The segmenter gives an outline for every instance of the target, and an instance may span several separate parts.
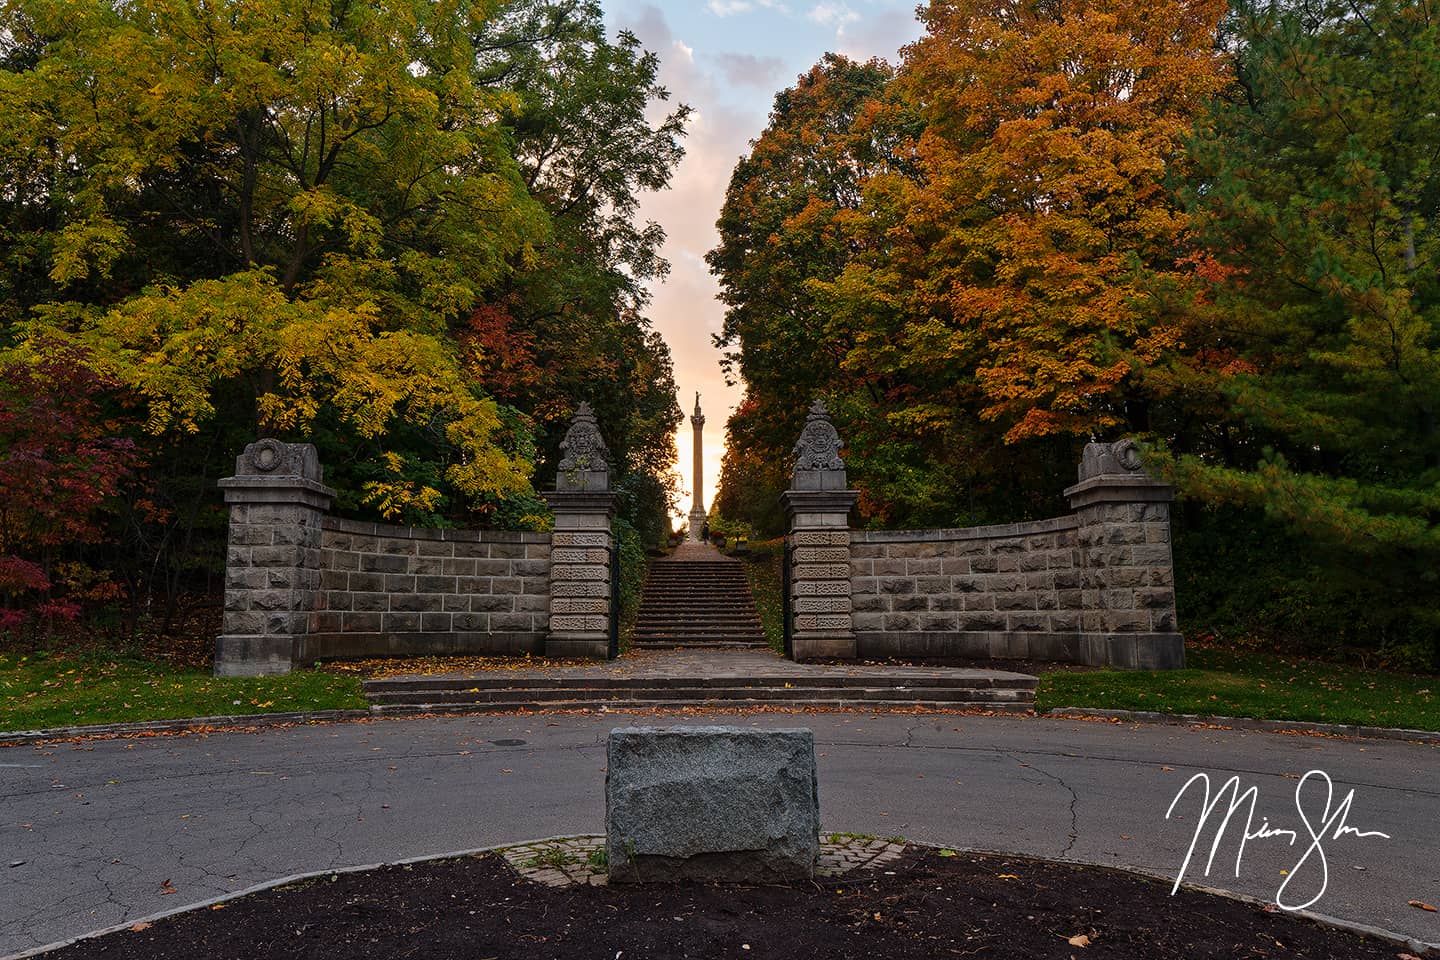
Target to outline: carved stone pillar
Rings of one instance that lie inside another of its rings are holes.
[[[1079,471],[1079,483],[1064,491],[1080,522],[1078,534],[1083,609],[1081,615],[1081,659],[1087,663],[1134,669],[1167,669],[1184,667],[1183,640],[1177,626],[1170,535],[1170,506],[1174,489],[1145,473],[1137,446],[1129,439],[1116,442],[1087,444]]]
[[[556,516],[552,535],[549,631],[545,643],[545,656],[602,659],[609,657],[612,609],[612,579],[619,573],[610,566],[613,541],[611,522],[615,511],[616,495],[611,492],[608,453],[589,404],[581,403],[561,447],[562,455],[555,491],[543,495]]]
[[[230,510],[222,634],[217,638],[214,669],[216,676],[252,676],[290,673],[296,640],[306,635],[320,585],[321,523],[335,492],[324,485],[315,446],[265,439],[249,445],[237,460],[236,476],[218,481]]]
[[[844,461],[840,458],[841,440],[822,402],[817,401],[810,411],[795,450],[796,457],[790,489],[781,495],[789,530],[791,635],[793,656],[796,660],[833,658],[854,659],[857,655],[852,616],[849,513],[859,494],[848,488]]]

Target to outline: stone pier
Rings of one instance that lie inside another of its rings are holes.
[[[840,458],[841,440],[823,403],[817,402],[807,416],[805,427],[796,445],[791,488],[781,496],[789,529],[791,634],[793,657],[800,661],[825,658],[852,659],[858,655],[852,615],[849,513],[859,494],[848,488],[844,461]]]
[[[555,490],[544,496],[556,516],[552,534],[550,620],[544,649],[547,656],[603,659],[609,656],[612,608],[611,579],[619,574],[611,568],[612,526],[617,496],[611,492],[609,454],[589,405],[582,403],[561,446],[562,456]]]

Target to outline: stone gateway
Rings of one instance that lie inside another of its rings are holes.
[[[219,482],[230,511],[222,633],[216,643],[215,673],[238,676],[288,672],[296,665],[347,658],[449,654],[532,654],[603,659],[615,655],[618,635],[613,493],[608,451],[594,413],[582,402],[564,441],[556,488],[544,495],[555,516],[552,532],[421,529],[348,520],[327,515],[336,492],[326,486],[314,446],[262,439],[237,457],[236,475]],[[859,494],[848,486],[840,436],[822,403],[811,408],[795,448],[791,487],[782,497],[788,522],[785,615],[790,654],[797,660],[912,657],[1048,659],[1131,669],[1164,669],[1184,666],[1183,643],[1177,626],[1170,538],[1171,487],[1146,474],[1140,450],[1129,440],[1086,446],[1076,484],[1064,491],[1073,513],[1050,519],[975,528],[885,531],[853,530],[848,516]],[[704,525],[700,457],[703,422],[696,396],[694,537]]]

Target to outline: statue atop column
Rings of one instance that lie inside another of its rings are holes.
[[[689,532],[688,539],[693,542],[700,542],[707,522],[707,512],[704,506],[703,489],[703,430],[705,419],[700,406],[700,394],[696,392],[694,411],[690,419],[694,430],[693,444],[692,507],[689,516]]]

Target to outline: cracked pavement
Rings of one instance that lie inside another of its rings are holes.
[[[1314,911],[1392,930],[1426,942],[1440,942],[1440,916],[1408,906],[1410,899],[1440,904],[1440,749],[1432,745],[1179,727],[999,716],[789,713],[714,716],[621,715],[483,716],[329,724],[185,736],[0,748],[0,956],[208,899],[282,876],[549,837],[603,832],[605,739],[610,728],[638,723],[727,723],[815,730],[823,829],[1139,868],[1174,877],[1191,842],[1200,800],[1193,787],[1167,822],[1165,810],[1192,774],[1209,773],[1216,789],[1232,774],[1259,791],[1255,822],[1302,831],[1295,848],[1278,839],[1250,840],[1237,878],[1233,873],[1243,811],[1222,844],[1209,877],[1202,874],[1213,831],[1207,831],[1186,879],[1270,900],[1309,842],[1295,805],[1296,782],[1309,770],[1324,769],[1336,782],[1335,804],[1354,789],[1349,826],[1388,833],[1392,839],[1345,837],[1324,842],[1329,887]],[[1313,859],[1286,898],[1306,900],[1320,877]]]

